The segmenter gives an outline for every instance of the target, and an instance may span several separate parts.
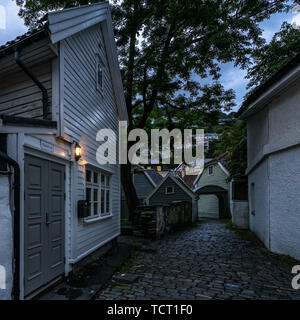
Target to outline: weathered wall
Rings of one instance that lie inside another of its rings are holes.
[[[251,231],[254,231],[269,249],[269,196],[268,159],[266,159],[248,176],[249,194],[249,224]],[[253,206],[253,202],[251,186],[252,182],[255,184],[254,195],[254,199],[255,204]],[[250,213],[255,211],[255,217]]]
[[[12,216],[9,205],[9,184],[8,175],[0,175],[0,244],[0,300],[7,300],[11,299],[11,295],[13,282],[12,266],[13,252],[13,244],[12,221]],[[5,289],[1,287],[3,284],[3,266],[5,269]]]
[[[14,116],[18,116],[30,118],[42,118],[43,114],[43,110],[42,95],[41,91],[33,81],[19,68],[18,72],[5,77],[5,79],[0,80],[0,113],[5,115]],[[45,87],[47,89],[49,101],[48,110],[48,115],[51,115],[52,95],[52,76],[51,61],[46,60],[30,68],[32,72]]]
[[[286,151],[270,155],[270,238],[271,250],[278,253],[284,254],[288,254],[300,260],[300,176],[300,147],[287,150]]]
[[[232,200],[230,202],[230,206],[233,224],[239,228],[244,229],[248,229],[249,225],[249,208],[248,201],[244,201]]]
[[[248,132],[248,170],[253,169],[248,176],[249,196],[249,217],[250,229],[256,232],[265,245],[273,251],[284,254],[289,254],[300,260],[300,226],[299,222],[300,212],[299,192],[300,184],[300,174],[299,170],[300,164],[300,130],[298,130],[300,119],[299,107],[300,91],[300,83],[296,82],[261,111],[252,116],[247,120]],[[255,182],[255,208],[253,208],[251,196],[251,184]],[[250,213],[255,209],[255,217]],[[261,161],[264,155],[265,159]]]
[[[147,238],[156,239],[186,224],[190,224],[193,221],[192,204],[191,202],[183,202],[165,206],[147,206],[139,208],[137,214],[133,223],[133,232],[135,236],[143,237]]]

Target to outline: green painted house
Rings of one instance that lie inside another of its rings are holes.
[[[229,173],[226,168],[226,159],[230,154],[227,152],[205,163],[204,170],[198,176],[194,183],[195,187],[194,191],[199,195],[198,206],[198,218],[226,218],[230,216],[229,203],[229,184],[227,180],[229,176]]]
[[[147,199],[147,204],[152,205],[165,205],[185,201],[192,203],[193,217],[194,222],[197,218],[197,209],[198,209],[197,205],[198,197],[182,179],[176,176],[170,171],[165,178],[161,182],[152,192]]]

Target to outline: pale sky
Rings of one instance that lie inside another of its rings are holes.
[[[18,36],[23,34],[28,30],[24,25],[23,21],[18,15],[19,8],[16,5],[14,0],[0,0],[0,46],[10,40],[12,40]],[[221,65],[222,75],[220,81],[226,89],[232,88],[236,93],[236,101],[237,107],[233,110],[237,110],[242,102],[243,97],[246,93],[247,80],[244,78],[246,73],[245,71],[238,68],[234,68],[232,63],[229,63]],[[278,32],[283,21],[294,22],[294,21],[300,24],[300,10],[294,14],[291,12],[287,14],[283,13],[274,15],[268,20],[267,20],[260,24],[263,30],[263,35],[269,42],[275,32]]]

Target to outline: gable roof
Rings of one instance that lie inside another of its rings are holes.
[[[148,178],[152,180],[156,188],[156,186],[161,182],[163,178],[156,170],[151,169],[149,170],[144,170],[146,176],[148,176]]]
[[[251,109],[253,104],[265,93],[284,78],[284,77],[294,69],[300,73],[300,52],[295,57],[288,62],[285,66],[278,70],[252,92],[243,103],[235,116],[243,119],[246,117],[246,113]],[[276,92],[274,89],[274,93],[278,94],[278,88]],[[254,112],[257,110],[253,110],[253,114]]]
[[[187,194],[194,200],[199,197],[179,178],[176,178],[170,171],[166,176],[161,182],[152,192],[147,198],[147,201],[149,201],[156,192],[157,192],[167,179],[171,179],[174,182]]]
[[[34,41],[38,41],[42,38],[48,37],[53,45],[77,33],[97,24],[101,23],[105,45],[107,53],[108,62],[112,80],[113,88],[120,120],[128,121],[128,116],[119,64],[117,53],[117,49],[114,37],[109,3],[108,1],[90,5],[82,6],[51,12],[46,15],[44,19],[46,22],[43,26],[38,29],[33,30],[23,35],[18,37],[14,40],[8,42],[0,47],[0,58],[8,54],[13,53],[15,47],[19,45],[23,47],[30,44]]]
[[[228,151],[224,153],[206,162],[205,161],[204,169],[198,176],[194,182],[194,186],[197,184],[204,172],[207,167],[214,165],[218,165],[224,173],[228,176],[230,175],[227,169],[226,170],[227,164],[226,158],[231,154]]]

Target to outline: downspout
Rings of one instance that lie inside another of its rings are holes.
[[[23,63],[20,58],[20,52],[18,48],[16,48],[15,51],[14,57],[16,62],[20,67],[30,78],[37,86],[41,91],[42,93],[43,99],[42,97],[43,109],[43,119],[46,120],[47,120],[48,105],[49,102],[47,89],[44,86]]]
[[[13,167],[14,171],[14,204],[13,227],[14,249],[14,277],[13,292],[13,296],[15,300],[20,300],[20,275],[19,277],[20,269],[20,211],[20,168],[17,162],[11,158],[4,152],[0,150],[0,158],[9,165]],[[3,137],[6,139],[6,136]]]

